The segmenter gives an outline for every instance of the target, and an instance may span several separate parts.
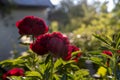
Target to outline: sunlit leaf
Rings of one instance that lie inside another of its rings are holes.
[[[61,65],[63,64],[63,62],[61,58],[57,59],[57,60],[54,64],[54,68],[56,68]]]
[[[78,71],[79,67],[77,66],[78,65],[72,64],[69,66],[75,70],[76,68]]]
[[[26,80],[21,76],[12,76],[7,78],[11,79],[9,80]]]
[[[103,65],[101,66],[105,65],[102,63],[102,59],[97,57],[91,57],[90,60],[94,63],[99,65]]]
[[[81,51],[74,51],[76,52],[72,52],[72,56],[75,56],[79,53],[81,53]]]
[[[59,75],[55,74],[53,76],[53,80],[60,80],[59,77]]]
[[[25,74],[25,76],[36,77],[40,77],[41,79],[41,76],[39,72],[35,71],[26,71]]]
[[[18,65],[26,62],[24,61],[26,60],[20,59],[16,59],[13,61],[13,65]]]
[[[101,51],[102,50],[97,50],[95,51],[89,51],[88,53],[92,55],[100,55]]]
[[[93,36],[105,43],[109,45],[111,44],[109,43],[108,42],[105,38],[101,37],[103,36],[93,34]]]
[[[0,65],[6,64],[10,64],[15,60],[5,60],[1,62],[0,61]]]

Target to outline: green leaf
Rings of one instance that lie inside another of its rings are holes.
[[[75,56],[79,53],[81,53],[81,51],[74,51],[76,52],[72,52],[72,56]]]
[[[115,33],[113,36],[113,41],[117,42],[119,40],[120,36],[120,31],[119,33]]]
[[[14,61],[15,60],[5,60],[3,61],[2,62],[1,60],[0,65],[5,66],[11,65]]]
[[[42,77],[39,72],[35,71],[26,71],[25,74],[25,76],[29,77],[27,76],[32,77],[40,77],[41,78]]]
[[[99,65],[103,65],[102,60],[101,58],[95,57],[91,57],[90,60],[94,63],[95,63]]]
[[[47,55],[45,62],[46,65],[49,61],[51,57],[50,53],[49,55]]]
[[[89,80],[89,78],[85,76],[89,76],[89,70],[87,69],[81,69],[77,71],[73,74],[75,79],[73,80]],[[90,78],[90,80],[91,80],[91,79]],[[93,80],[93,79],[92,78],[92,80]]]
[[[70,64],[70,67],[75,70],[76,68],[78,71],[79,67],[78,66],[74,64]]]
[[[63,62],[61,58],[59,58],[59,60],[58,58],[54,64],[54,68],[56,68],[63,64]]]
[[[74,61],[72,60],[68,60],[70,61],[63,61],[64,66],[65,65],[74,63]]]
[[[25,52],[31,53],[35,53],[30,49]]]
[[[17,65],[25,63],[25,60],[21,59],[17,58],[19,59],[16,59],[13,61],[13,65]]]
[[[109,45],[105,46],[102,46],[98,49],[103,50],[116,50],[113,46]]]
[[[22,66],[24,62],[25,64],[25,60],[18,58],[16,59],[11,59],[5,60],[1,62],[0,61],[0,65],[4,66],[2,67],[7,66],[18,66],[22,64]]]
[[[108,40],[99,35],[93,34],[93,36],[105,43],[109,45],[111,44],[107,42],[109,41]]]
[[[53,76],[53,80],[60,80],[60,79],[58,74],[54,74]]]
[[[109,50],[109,48],[105,46],[102,46],[98,49],[103,50]]]
[[[70,80],[74,80],[74,75],[72,74],[67,74],[67,76],[69,79]]]
[[[19,76],[12,76],[7,78],[11,79],[9,80],[25,80],[23,77]]]
[[[38,68],[42,75],[43,75],[46,69],[46,65],[44,63],[40,63],[39,67]]]
[[[32,56],[28,54],[28,55],[17,57],[20,59],[26,59]]]
[[[90,51],[87,53],[94,55],[100,55],[101,51],[102,50],[97,50],[95,51]]]
[[[114,41],[116,42],[116,47],[117,49],[120,45],[120,32],[119,34],[117,34],[116,38],[118,38]]]
[[[113,60],[112,57],[106,54],[101,53],[102,56],[106,58],[110,58],[109,59]]]
[[[97,62],[101,62],[103,60],[101,58],[95,57],[91,57],[91,60]]]
[[[46,70],[45,70],[43,78],[47,80],[49,80],[51,67],[46,67]]]

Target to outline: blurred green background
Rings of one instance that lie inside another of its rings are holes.
[[[68,35],[71,42],[79,47],[84,51],[91,51],[97,49],[98,49],[101,44],[101,42],[100,42],[93,37],[93,34],[104,34],[108,36],[112,36],[113,33],[120,32],[120,0],[92,0],[92,1],[91,3],[87,1],[91,1],[91,0],[65,0],[61,0],[60,6],[56,8],[51,10],[48,18],[51,22],[50,27],[51,32],[54,31],[60,31]],[[112,6],[110,3],[111,1],[113,4]],[[113,9],[110,9],[111,8]]]

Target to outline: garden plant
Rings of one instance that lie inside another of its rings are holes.
[[[115,32],[112,36],[108,36],[104,34],[93,34],[93,36],[99,40],[102,44],[102,46],[99,46],[99,49],[91,51],[85,52],[87,51],[82,51],[82,47],[80,48],[75,45],[71,44],[69,38],[64,34],[60,32],[49,32],[49,28],[46,23],[43,19],[35,16],[26,16],[26,17],[16,22],[16,27],[18,28],[20,36],[19,39],[20,39],[25,36],[29,38],[30,38],[31,42],[27,43],[20,42],[20,44],[25,45],[29,49],[25,52],[27,53],[26,55],[22,55],[16,58],[12,59],[5,60],[0,62],[0,70],[1,80],[97,80],[95,79],[102,80],[120,80],[120,76],[119,78],[120,72],[120,45],[120,32]],[[86,60],[90,60],[95,66],[97,66],[95,69],[95,74],[90,75],[90,70],[86,68],[85,62]],[[90,55],[86,55],[87,52]]]

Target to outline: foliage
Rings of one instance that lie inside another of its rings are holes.
[[[119,57],[120,43],[120,33],[119,32],[114,34],[113,33],[112,37],[98,35],[94,35],[95,37],[104,43],[104,44],[99,47],[101,47],[100,50],[104,51],[102,50],[107,50],[113,52],[111,54],[113,55],[109,56],[108,54],[102,54],[104,53],[98,54],[100,55],[96,57],[98,58],[94,57],[94,60],[91,56],[91,59],[92,61],[100,66],[104,67],[107,71],[108,72],[102,73],[105,77],[102,77],[107,79],[108,77],[106,76],[111,76],[113,80],[116,79],[114,80],[119,80]]]
[[[44,80],[42,79],[47,80],[73,80],[73,79],[77,80],[87,78],[88,75],[89,77],[89,72],[87,70],[83,69],[83,70],[78,67],[74,61],[64,61],[60,58],[53,62],[52,57],[49,55],[45,55],[45,57],[42,57],[38,56],[30,50],[28,50],[28,52],[29,54],[25,56],[21,56],[16,59],[2,61],[0,64],[1,65],[3,66],[1,67],[8,67],[9,65],[9,69],[12,67],[20,67],[24,68],[26,72],[25,73],[25,77],[21,78],[23,77],[19,77],[15,76],[15,77],[13,76],[9,78],[12,80],[16,79],[19,80],[17,79],[22,80],[33,80],[31,79]]]
[[[83,54],[77,63],[73,60],[65,61],[61,58],[52,58],[54,57],[50,54],[43,55],[39,56],[34,52],[31,50],[25,51],[29,54],[25,55],[24,55],[14,59],[6,60],[0,62],[1,67],[7,70],[9,70],[15,67],[24,69],[25,73],[25,76],[9,76],[8,79],[13,80],[17,79],[18,80],[31,80],[35,79],[40,80],[81,80],[93,80],[95,79],[93,77],[97,78],[105,79],[109,79],[111,78],[113,80],[119,80],[119,62],[120,38],[120,33],[116,33],[111,36],[113,37],[109,37],[105,35],[95,34],[93,36],[103,43],[100,47],[98,51],[97,50],[88,52],[89,54],[89,56],[87,56]],[[89,70],[84,67],[82,67],[80,66],[86,63],[82,60],[90,60],[94,63],[100,67],[96,73],[100,77],[96,77],[96,75],[95,75],[92,77],[91,76],[89,72]],[[109,53],[113,55],[110,56],[106,54],[103,54],[102,50],[108,50],[112,52],[113,53]],[[77,53],[78,52],[73,52],[72,55],[76,55]],[[3,72],[2,74],[4,74]]]
[[[98,45],[99,47],[102,43],[92,36],[92,34],[96,33],[97,34],[102,34],[104,36],[105,33],[107,36],[112,36],[112,34],[115,34],[113,33],[119,31],[119,26],[117,25],[115,26],[111,25],[111,21],[110,20],[112,19],[112,15],[111,13],[107,14],[109,13],[105,14],[107,13],[102,13],[98,15],[93,15],[96,17],[92,20],[88,22],[90,23],[89,25],[81,23],[79,28],[73,31],[73,33],[68,33],[68,35],[73,43],[74,44],[80,47],[82,46],[83,48],[83,50],[87,51],[91,51],[95,49],[97,50],[98,49]]]
[[[87,0],[84,0],[78,1],[76,5],[75,6],[74,1],[70,0],[62,0],[61,3],[61,7],[53,10],[52,9],[48,17],[49,20],[53,21],[57,21],[59,25],[58,26],[59,31],[64,32],[70,32],[76,29],[80,26],[81,23],[89,23],[89,19],[90,21],[93,17],[91,16],[94,15],[96,13],[95,9],[96,8],[92,6],[87,4]],[[61,14],[62,11],[64,14]],[[59,14],[58,12],[59,10]],[[79,24],[78,22],[79,20]]]
[[[96,80],[96,78],[99,80],[119,80],[120,70],[120,41],[120,32],[119,34],[120,29],[120,25],[119,16],[120,18],[119,11],[119,3],[116,3],[116,6],[113,12],[107,12],[106,10],[106,6],[107,2],[106,2],[101,6],[101,10],[97,12],[96,7],[92,5],[87,5],[86,0],[82,0],[75,5],[72,0],[65,0],[60,4],[63,6],[58,9],[52,11],[50,16],[49,17],[50,20],[55,21],[50,25],[53,27],[50,27],[51,31],[60,31],[65,32],[69,38],[71,43],[81,48],[82,53],[81,57],[76,59],[77,55],[80,52],[72,52],[70,56],[68,56],[68,58],[70,57],[70,60],[66,61],[61,57],[57,57],[59,56],[58,54],[56,58],[55,55],[53,56],[49,50],[48,54],[43,55],[39,55],[29,49],[26,51],[27,55],[23,55],[16,58],[12,59],[5,60],[0,62],[1,74],[2,75],[7,71],[15,67],[24,69],[25,73],[25,76],[8,76],[7,78],[11,80],[89,80]],[[96,71],[96,75],[91,75],[89,69],[86,68],[85,61],[87,60],[91,60],[94,65],[94,70],[99,69]],[[64,35],[63,37],[57,41],[61,41],[59,43],[55,41],[57,37],[51,40],[51,44],[55,43],[56,47],[55,47],[59,52],[63,52],[60,49],[59,51],[60,47],[58,48],[57,45],[62,42]],[[37,38],[38,36],[37,34],[34,40],[34,34],[30,33],[31,36],[26,35],[31,38],[32,35],[33,43]],[[29,27],[34,24],[35,27],[37,24],[28,21]],[[20,43],[28,46],[31,44],[29,43]],[[108,54],[109,50],[112,54],[110,55]],[[37,45],[41,47],[40,43]],[[42,48],[38,49],[35,50],[38,51]],[[22,34],[20,38],[24,36]],[[33,30],[28,31],[33,32]],[[39,41],[41,39],[39,38],[38,38]],[[61,35],[58,36],[60,37],[62,36]],[[78,62],[76,61],[74,60],[78,60]],[[45,40],[42,41],[45,42]],[[19,28],[22,29],[24,28]]]

